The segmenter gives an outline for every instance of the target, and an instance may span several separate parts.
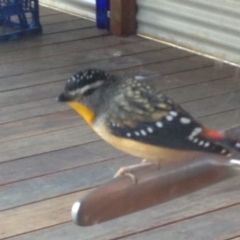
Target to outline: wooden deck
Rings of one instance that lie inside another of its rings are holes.
[[[62,89],[67,78],[77,71],[89,67],[96,67],[123,74],[141,76],[179,102],[203,123],[215,128],[223,130],[240,125],[240,81],[238,68],[217,62],[162,44],[150,41],[137,36],[122,38],[112,36],[107,32],[95,28],[93,22],[41,7],[41,20],[44,31],[43,35],[8,43],[0,44],[0,185],[0,239],[23,240],[55,240],[95,239],[100,240],[120,239],[179,240],[193,239],[198,240],[213,240],[240,239],[240,175],[209,187],[177,199],[140,212],[95,226],[82,228],[75,226],[70,218],[70,209],[73,202],[94,188],[111,179],[113,175],[121,166],[139,162],[139,160],[116,150],[99,139],[77,114],[66,105],[58,103],[54,100]]]

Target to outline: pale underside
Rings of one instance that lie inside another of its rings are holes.
[[[159,164],[172,161],[178,161],[182,159],[188,158],[192,155],[193,156],[197,154],[199,152],[195,151],[190,151],[174,149],[170,149],[165,147],[157,146],[152,145],[133,140],[126,138],[118,137],[114,135],[112,135],[104,124],[98,122],[97,126],[93,126],[94,131],[103,139],[108,143],[112,145],[118,149],[123,151],[129,154],[140,158],[149,160]]]

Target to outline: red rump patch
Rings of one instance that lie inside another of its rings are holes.
[[[224,135],[217,131],[218,130],[208,129],[204,129],[202,133],[203,136],[211,138],[220,139],[224,138]]]

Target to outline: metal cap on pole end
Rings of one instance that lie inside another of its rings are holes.
[[[79,211],[80,211],[81,202],[79,201],[77,201],[72,205],[71,214],[72,219],[76,225],[80,226],[79,215],[80,215]]]

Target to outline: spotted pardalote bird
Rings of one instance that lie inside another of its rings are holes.
[[[230,158],[232,149],[240,151],[240,142],[226,138],[220,132],[204,127],[199,123],[186,111],[162,93],[158,93],[151,87],[144,83],[131,78],[125,80],[101,70],[93,69],[88,69],[77,73],[68,79],[64,90],[57,99],[61,102],[68,102],[86,121],[91,126],[93,130],[107,142],[119,149],[135,156],[158,163],[174,160],[191,152],[199,151],[223,155]],[[119,171],[117,175],[124,174],[128,169]]]

